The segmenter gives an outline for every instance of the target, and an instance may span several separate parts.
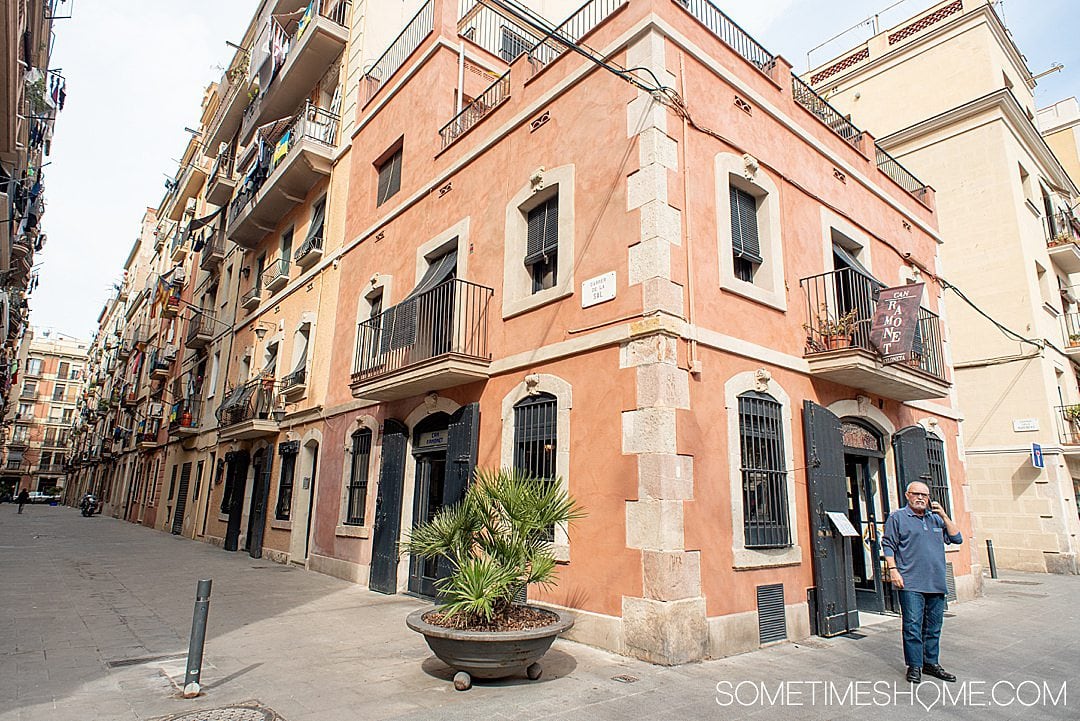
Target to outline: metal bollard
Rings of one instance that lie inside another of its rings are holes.
[[[186,698],[193,698],[199,695],[200,691],[201,668],[203,657],[207,620],[212,583],[212,579],[205,579],[198,582],[191,634],[186,668],[185,683],[182,695]]]
[[[986,542],[989,566],[990,568],[990,574],[992,579],[997,579],[998,576],[992,540],[987,538]]]

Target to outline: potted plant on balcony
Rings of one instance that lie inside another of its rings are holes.
[[[1067,422],[1066,434],[1068,438],[1067,443],[1071,445],[1080,444],[1080,403],[1063,406],[1061,409],[1062,418]]]
[[[585,514],[557,481],[534,478],[520,471],[507,469],[478,471],[463,500],[440,511],[432,520],[413,529],[403,549],[424,559],[445,559],[452,571],[437,583],[440,599],[436,607],[417,610],[407,617],[407,626],[423,635],[434,654],[455,671],[454,684],[458,690],[470,689],[473,678],[490,679],[502,678],[524,671],[530,679],[538,679],[542,672],[538,662],[558,635],[572,627],[573,619],[566,613],[531,606],[516,600],[530,583],[552,588],[556,583],[556,562],[549,534],[554,525],[571,523]]]
[[[807,343],[809,348],[816,352],[828,351],[846,348],[851,346],[859,309],[854,308],[840,316],[834,316],[829,311],[826,305],[822,304],[813,324],[804,324],[804,328],[808,333]]]
[[[1073,347],[1080,346],[1080,333],[1071,333],[1068,335],[1069,347]]]

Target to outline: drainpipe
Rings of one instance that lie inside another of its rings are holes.
[[[458,87],[455,116],[461,112],[463,107],[463,88],[464,66],[465,49],[464,42],[461,42],[459,46],[458,69],[458,79],[457,77]]]
[[[694,278],[694,260],[692,237],[692,226],[690,202],[690,176],[688,147],[688,119],[684,112],[682,120],[681,172],[683,180],[684,200],[683,216],[685,229],[685,236],[687,276],[686,285],[688,309],[687,314],[687,321],[694,330],[694,335],[688,341],[688,356],[690,373],[698,376],[701,372],[701,362],[698,356],[698,345],[696,337]],[[680,83],[684,102],[687,96],[685,73],[684,54],[680,54]]]

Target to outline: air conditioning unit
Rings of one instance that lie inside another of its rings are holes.
[[[150,418],[160,418],[163,414],[163,404],[159,402],[154,402],[149,405],[149,414],[148,414]]]

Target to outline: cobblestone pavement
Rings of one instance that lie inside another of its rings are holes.
[[[71,509],[30,505],[20,517],[8,503],[0,511],[0,721],[122,721],[171,717],[185,721],[276,718],[291,721],[390,719],[857,719],[1080,719],[1080,578],[1016,574],[986,583],[986,597],[953,607],[946,621],[942,662],[968,683],[949,685],[950,698],[943,698],[941,684],[924,683],[913,698],[903,682],[897,619],[865,628],[858,638],[814,639],[711,662],[664,669],[560,640],[544,659],[544,677],[536,683],[521,679],[478,685],[466,693],[453,692],[448,669],[431,656],[421,638],[407,629],[403,618],[421,602],[405,596],[382,596],[333,578],[248,557],[107,518],[84,519]],[[214,579],[202,698],[182,701],[175,694],[182,675],[197,578]]]

